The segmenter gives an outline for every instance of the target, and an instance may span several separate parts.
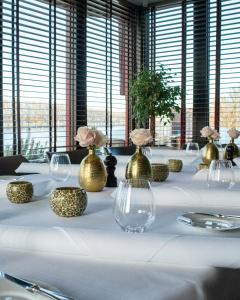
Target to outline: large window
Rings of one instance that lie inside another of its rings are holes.
[[[96,127],[108,135],[110,144],[128,144],[128,133],[131,127],[131,111],[128,94],[128,83],[136,69],[137,53],[140,49],[136,39],[138,12],[136,7],[125,2],[113,1],[77,1],[11,0],[2,0],[1,5],[1,35],[2,39],[1,56],[2,63],[1,76],[1,103],[0,134],[1,154],[8,155],[21,153],[32,159],[42,157],[45,151],[66,150],[76,146],[73,138],[78,126],[85,125]]]
[[[150,37],[146,46],[150,54],[147,58],[148,62],[152,68],[156,68],[159,63],[171,68],[175,78],[175,84],[179,84],[182,88],[181,115],[176,115],[174,122],[168,126],[164,126],[156,120],[157,139],[180,146],[190,140],[201,142],[200,135],[200,128],[209,124],[220,131],[222,144],[228,142],[227,129],[231,127],[240,127],[240,95],[239,91],[240,59],[239,51],[240,43],[240,24],[238,20],[240,9],[240,2],[236,0],[188,0],[184,1],[171,1],[171,3],[152,7],[147,11],[148,19],[147,26]]]
[[[32,159],[41,156],[46,149],[52,149],[58,147],[66,147],[66,141],[68,126],[66,122],[67,118],[67,83],[68,67],[67,62],[70,46],[68,38],[70,7],[65,5],[57,5],[43,1],[31,0],[33,1],[2,0],[2,87],[3,129],[2,136],[3,150],[5,155],[21,153]]]
[[[138,54],[141,49],[137,43],[136,36],[138,10],[133,6],[127,7],[119,2],[97,1],[88,1],[87,30],[87,121],[88,125],[99,128],[108,136],[110,144],[114,144],[125,145],[128,141],[129,130],[130,124],[129,120],[130,116],[130,105],[128,97],[128,82],[136,71]]]

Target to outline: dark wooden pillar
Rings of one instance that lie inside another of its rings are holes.
[[[195,0],[194,3],[194,59],[193,72],[194,70],[193,79],[193,141],[200,143],[201,145],[205,142],[203,138],[200,137],[200,132],[201,128],[209,124],[209,79],[208,75],[209,63],[209,48],[208,25],[208,17],[209,15],[208,0]]]
[[[76,129],[81,126],[87,125],[87,99],[86,82],[87,74],[86,51],[86,28],[87,6],[87,0],[82,0],[77,3],[77,17],[76,15],[77,20],[76,43]]]
[[[2,17],[3,11],[3,4],[1,0],[0,2],[0,156],[3,156],[4,150],[3,130],[3,66],[3,58],[2,53],[3,53],[2,49],[3,45],[2,41],[3,37],[3,15]]]

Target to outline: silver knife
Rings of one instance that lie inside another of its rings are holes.
[[[56,291],[52,291],[46,288],[44,288],[37,284],[15,277],[3,272],[1,272],[1,276],[22,287],[27,291],[31,292],[32,293],[40,294],[44,296],[51,298],[49,299],[60,300],[75,300],[65,295],[60,292]]]

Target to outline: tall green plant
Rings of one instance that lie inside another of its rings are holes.
[[[180,87],[170,85],[173,81],[173,77],[170,69],[166,68],[161,64],[158,71],[154,71],[144,68],[137,74],[135,79],[130,83],[130,95],[134,97],[133,104],[133,113],[139,127],[140,126],[144,126],[150,120],[150,129],[153,136],[155,136],[155,117],[160,117],[160,121],[164,121],[164,125],[173,120],[176,112],[180,112],[180,108],[177,102],[180,96]]]

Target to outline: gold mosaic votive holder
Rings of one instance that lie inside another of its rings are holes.
[[[197,166],[197,170],[199,171],[203,169],[208,169],[209,167],[209,165],[205,163],[201,163]]]
[[[64,217],[68,217],[81,216],[85,210],[87,206],[87,195],[84,189],[76,187],[59,187],[61,188],[56,188],[53,192],[51,196],[50,203],[52,210],[58,215]]]
[[[167,164],[153,163],[152,166],[153,177],[153,181],[159,181],[157,182],[165,181],[169,175],[169,168]]]
[[[7,186],[6,193],[8,198],[12,203],[16,203],[20,204],[21,203],[26,203],[31,201],[33,194],[33,186],[31,182],[25,181],[12,181],[14,182],[10,182]]]
[[[183,165],[182,160],[173,159],[169,159],[168,162],[169,171],[172,172],[180,172],[182,169]]]

